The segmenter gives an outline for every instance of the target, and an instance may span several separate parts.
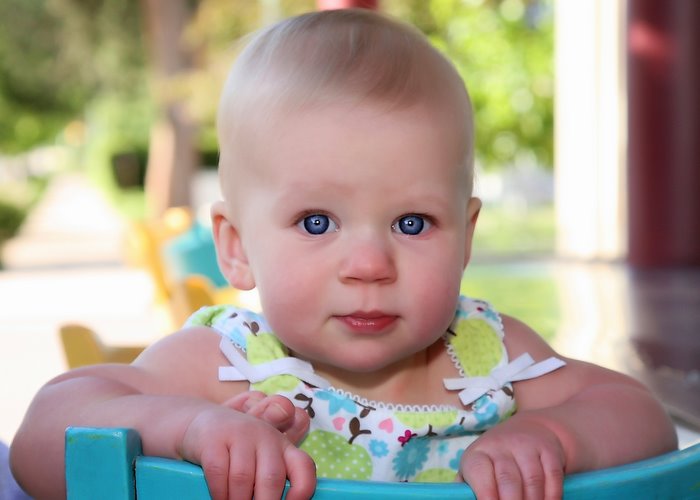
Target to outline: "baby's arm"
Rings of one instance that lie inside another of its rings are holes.
[[[56,378],[40,390],[32,403],[11,447],[11,464],[18,481],[33,496],[39,498],[65,498],[64,465],[64,431],[67,426],[114,426],[135,428],[141,434],[145,454],[183,459],[202,464],[212,496],[216,499],[235,497],[280,498],[286,477],[293,483],[289,494],[294,498],[308,498],[315,488],[315,469],[311,459],[273,426],[254,415],[247,415],[235,409],[240,402],[229,398],[247,389],[245,383],[218,383],[217,367],[227,362],[218,350],[219,336],[212,331],[199,328],[172,334],[144,352],[132,365],[102,365],[75,370]],[[264,419],[266,411],[287,411],[295,421],[293,405],[281,398],[279,408],[269,404],[274,398],[261,407],[260,414]]]
[[[677,438],[671,421],[661,405],[643,385],[624,375],[589,363],[568,359],[566,366],[542,377],[515,383],[514,388],[518,409],[516,415],[488,431],[466,450],[461,465],[462,476],[473,487],[479,498],[561,498],[563,474],[608,467],[637,460],[672,450],[677,447]],[[538,335],[525,325],[511,318],[503,317],[507,349],[511,360],[527,351],[537,361],[557,355]]]

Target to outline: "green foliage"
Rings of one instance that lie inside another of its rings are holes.
[[[59,19],[47,10],[42,0],[0,0],[0,151],[15,153],[26,150],[39,143],[50,141],[67,120],[77,112],[91,90],[92,84],[83,78],[86,65],[65,48],[63,33]]]
[[[500,312],[517,318],[531,327],[547,341],[551,341],[555,336],[562,314],[559,303],[557,287],[551,271],[544,263],[473,263],[468,266],[462,281],[461,292],[468,296],[489,301]]]
[[[4,241],[14,236],[24,220],[26,214],[26,210],[18,206],[0,199],[0,244]]]
[[[30,210],[36,203],[44,192],[49,181],[48,177],[32,177],[25,181],[5,181],[0,187],[0,247],[4,241],[13,237],[17,233]]]
[[[120,93],[124,107],[129,107],[133,90],[143,79],[143,52],[140,42],[140,25],[138,4],[133,1],[110,0],[0,0],[0,151],[11,154],[20,153],[40,144],[54,142],[58,134],[69,121],[82,117],[84,111],[95,96],[110,93]]]
[[[276,2],[241,0],[199,0],[198,7],[186,33],[186,42],[198,55],[198,67],[189,75],[185,84],[188,90],[187,103],[189,112],[200,124],[200,147],[205,151],[218,149],[215,130],[215,118],[219,95],[227,74],[239,48],[237,41],[246,35],[267,24],[283,18],[311,11],[316,8],[316,0],[280,0]]]
[[[551,169],[553,158],[553,24],[551,0],[385,0],[381,2],[383,10],[417,26],[441,50],[452,60],[469,88],[475,111],[476,132],[476,158],[487,168],[522,162],[535,163]],[[242,0],[201,0],[187,39],[203,55],[201,76],[194,77],[190,102],[194,115],[206,126],[203,135],[205,143],[211,144],[216,102],[210,96],[219,95],[221,83],[235,54],[231,49],[238,38],[260,26],[266,17],[262,5],[266,2],[250,2]],[[281,1],[276,16],[288,16],[315,9],[315,2],[309,0]]]
[[[529,206],[527,209],[505,206],[490,205],[483,207],[477,223],[473,243],[473,253],[475,257],[488,256],[499,256],[512,255],[515,251],[519,254],[539,255],[552,254],[555,244],[555,227],[554,206],[550,204]]]
[[[491,167],[523,162],[534,163],[551,168],[553,161],[553,26],[551,0],[413,0],[409,2],[391,2],[389,9],[418,27],[452,60],[469,88],[475,112],[476,131],[476,156],[482,165]]]

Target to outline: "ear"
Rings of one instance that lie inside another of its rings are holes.
[[[212,206],[211,211],[213,235],[216,249],[218,264],[223,274],[232,286],[241,290],[249,290],[255,288],[255,281],[247,259],[238,228],[232,223],[227,213],[226,206],[223,201],[217,201]]]
[[[471,256],[473,237],[477,220],[482,206],[482,203],[480,199],[476,197],[472,197],[468,202],[467,209],[467,224],[465,236],[465,251],[463,268],[466,268]]]

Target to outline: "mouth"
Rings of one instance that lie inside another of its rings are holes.
[[[358,333],[382,333],[392,326],[398,318],[398,316],[378,311],[357,311],[347,315],[335,316],[338,320],[351,330]]]

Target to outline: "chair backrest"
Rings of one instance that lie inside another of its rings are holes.
[[[186,207],[170,207],[159,219],[146,221],[133,221],[127,235],[127,251],[128,259],[132,264],[143,267],[150,275],[153,281],[156,301],[160,303],[167,303],[170,296],[170,288],[172,279],[163,261],[162,248],[165,242],[187,231],[193,225],[193,216],[191,210]]]
[[[144,350],[146,346],[113,346],[105,345],[94,330],[80,324],[66,324],[58,328],[67,364],[70,369],[82,366],[103,363],[130,363]]]
[[[129,499],[150,500],[176,498],[196,500],[210,498],[201,467],[187,462],[141,455],[141,442],[137,433],[130,429],[69,428],[66,432],[66,477],[68,500],[81,500],[99,498],[103,500],[120,500]],[[564,499],[580,499],[613,500],[632,498],[662,498],[685,499],[700,498],[700,443],[691,447],[642,461],[617,467],[567,476],[564,485]],[[386,500],[410,498],[475,499],[473,492],[466,484],[455,483],[437,484],[372,482],[320,479],[314,496],[316,500],[375,498]]]
[[[171,289],[171,296],[170,303],[172,316],[176,326],[181,327],[191,314],[203,307],[215,305],[235,305],[242,306],[239,291],[231,287],[215,287],[209,278],[202,275],[192,274],[174,283]]]
[[[177,325],[182,325],[190,315],[202,307],[206,306],[217,305],[217,300],[216,293],[213,285],[206,277],[198,275],[191,275],[174,283],[171,289],[171,311],[174,320]]]

